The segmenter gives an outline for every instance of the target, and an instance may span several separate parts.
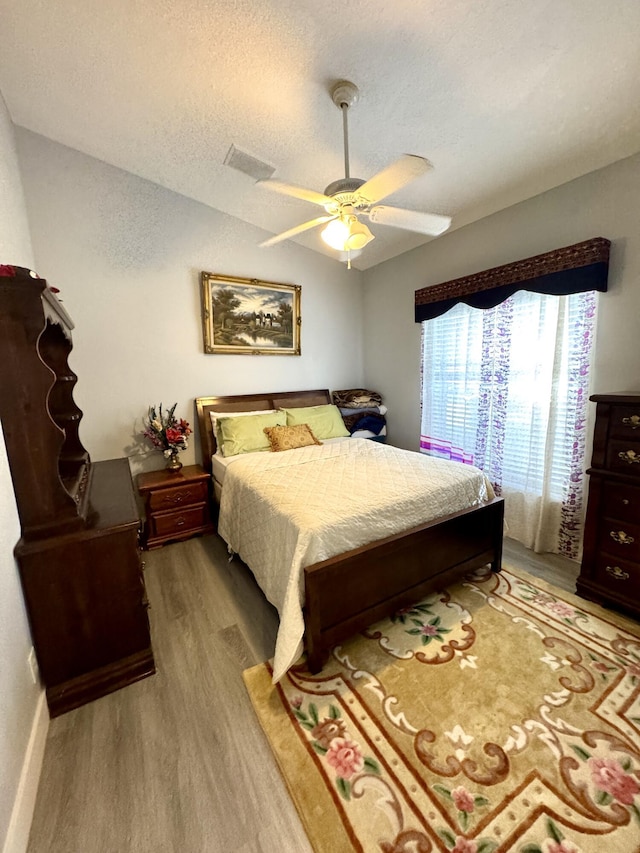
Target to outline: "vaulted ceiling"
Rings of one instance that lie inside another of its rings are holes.
[[[387,199],[385,204],[452,215],[454,229],[640,150],[640,2],[633,0],[403,0],[102,0],[1,0],[0,87],[14,123],[260,227],[265,238],[323,213],[308,202],[271,194],[244,173],[223,164],[231,145],[275,168],[274,178],[320,191],[344,174],[342,119],[328,92],[337,79],[349,79],[360,87],[360,100],[349,112],[351,175],[366,179],[406,152],[429,158],[435,169]],[[362,270],[425,242],[427,237],[372,223],[375,237],[354,264]],[[296,238],[301,244],[334,257],[315,229]]]

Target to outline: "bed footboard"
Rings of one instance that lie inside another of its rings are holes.
[[[487,564],[495,571],[501,571],[504,504],[503,498],[496,498],[478,507],[459,512],[378,541],[305,568],[305,640],[308,656],[307,665],[313,674],[320,670],[328,652],[333,646],[400,608],[416,602],[434,589],[443,588],[466,573]]]

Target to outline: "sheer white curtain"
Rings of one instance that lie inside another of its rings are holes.
[[[478,466],[486,472],[498,494],[505,496],[505,514],[509,535],[537,551],[554,551],[575,559],[579,556],[583,515],[585,431],[596,298],[593,292],[558,297],[521,291],[493,309],[479,310],[460,304],[442,316],[423,323],[423,365],[421,451]]]

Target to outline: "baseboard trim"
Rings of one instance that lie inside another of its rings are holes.
[[[49,724],[49,716],[44,688],[38,700],[12,812],[11,818],[2,853],[26,853],[44,755],[46,740]]]

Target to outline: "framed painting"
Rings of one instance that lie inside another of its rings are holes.
[[[301,286],[291,285],[201,272],[204,343],[205,352],[213,354],[301,355],[300,337],[301,321],[300,304]]]

